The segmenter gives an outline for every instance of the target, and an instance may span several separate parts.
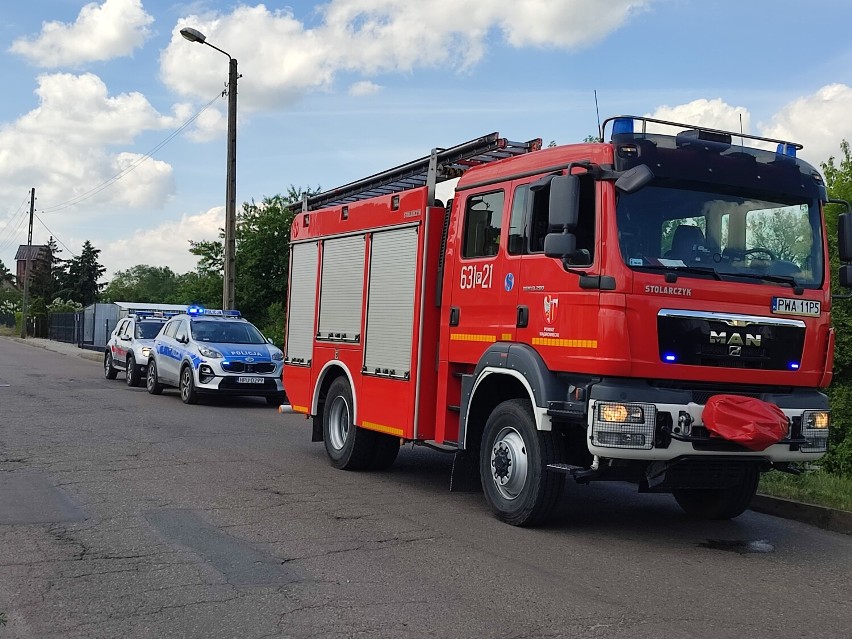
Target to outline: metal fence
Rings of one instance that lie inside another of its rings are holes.
[[[80,330],[82,326],[80,319],[80,313],[70,312],[64,312],[62,313],[51,313],[49,325],[49,339],[62,342],[82,345],[82,335]]]

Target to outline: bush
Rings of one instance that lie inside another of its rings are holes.
[[[826,471],[843,476],[852,477],[852,381],[844,379],[834,381],[828,391],[832,412],[832,420],[828,454],[819,462]]]

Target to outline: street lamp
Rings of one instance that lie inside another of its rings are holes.
[[[196,42],[204,44],[227,56],[229,60],[228,101],[226,201],[224,252],[223,295],[223,309],[229,310],[234,308],[236,208],[236,120],[237,98],[237,60],[224,51],[206,41],[206,36],[194,28],[185,27],[179,31],[183,37],[191,42]]]

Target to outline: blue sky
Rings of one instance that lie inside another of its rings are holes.
[[[249,3],[149,0],[29,0],[0,6],[0,63],[6,85],[0,105],[0,259],[13,271],[16,246],[26,242],[29,188],[36,187],[35,244],[55,235],[67,258],[90,239],[110,274],[137,264],[168,266],[180,274],[196,267],[187,240],[214,239],[224,221],[226,100],[220,94],[227,80],[228,58],[210,48],[181,39],[179,29],[191,25],[240,62],[237,203],[285,192],[289,185],[330,188],[422,156],[437,146],[450,146],[495,130],[512,140],[579,141],[597,130],[593,92],[597,91],[601,117],[629,113],[738,130],[741,118],[746,132],[804,143],[803,157],[817,165],[838,152],[841,139],[852,139],[852,5],[846,0],[788,1],[594,0],[344,0]]]

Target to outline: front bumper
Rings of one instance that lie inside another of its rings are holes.
[[[814,389],[754,387],[696,386],[605,380],[591,389],[587,425],[587,438],[589,452],[601,458],[656,461],[667,461],[682,457],[720,457],[762,460],[772,462],[805,462],[817,460],[825,453],[824,445],[828,436],[828,430],[820,431],[816,440],[813,432],[803,428],[803,414],[829,410],[827,397]],[[715,394],[744,394],[778,406],[788,418],[791,430],[785,438],[760,452],[709,434],[701,417],[707,400]],[[611,403],[620,403],[635,407],[646,407],[644,422],[637,418],[632,424],[602,423],[597,409]]]
[[[202,394],[207,394],[241,396],[255,396],[270,397],[278,395],[284,392],[281,373],[283,368],[281,363],[273,363],[275,368],[271,372],[262,374],[254,372],[232,373],[222,370],[221,364],[210,361],[202,361],[194,370],[196,390]]]

